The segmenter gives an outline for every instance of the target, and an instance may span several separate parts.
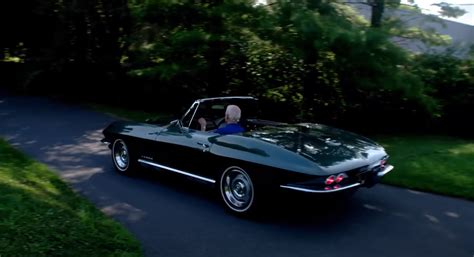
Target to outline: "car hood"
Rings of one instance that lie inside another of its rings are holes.
[[[330,173],[342,170],[348,170],[357,168],[374,163],[387,155],[383,148],[373,141],[362,136],[343,130],[320,124],[306,124],[268,126],[243,134],[247,137],[257,138],[263,141],[274,144],[304,157],[315,163],[325,171]]]
[[[156,138],[156,135],[164,128],[159,126],[146,123],[142,123],[127,121],[115,121],[108,126],[103,130],[104,136],[110,133],[114,133],[123,135],[152,140]]]

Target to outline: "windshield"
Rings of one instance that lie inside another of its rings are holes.
[[[256,119],[259,115],[258,99],[248,98],[239,98],[219,98],[199,100],[194,102],[181,119],[183,127],[186,127],[199,130],[201,125],[196,121],[200,118],[204,118],[208,123],[208,129],[215,129],[224,121],[225,111],[228,105],[237,105],[241,110],[240,124],[244,125],[248,119]]]
[[[182,119],[181,119],[183,127],[189,127],[196,112],[198,107],[199,107],[199,103],[198,102],[194,102],[193,104],[184,115]]]
[[[205,101],[200,104],[199,108],[196,113],[196,117],[200,117],[203,116],[208,117],[213,119],[222,118],[224,117],[226,109],[228,105],[237,105],[241,110],[241,120],[252,119],[256,119],[259,115],[258,101],[255,99],[241,99],[235,98],[237,99],[221,99]]]

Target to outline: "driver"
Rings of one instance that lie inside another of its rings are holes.
[[[241,109],[236,105],[228,105],[225,112],[225,117],[224,117],[226,125],[217,129],[213,132],[223,134],[228,134],[239,133],[244,131],[244,128],[239,125],[238,123],[240,119],[241,115]],[[207,123],[205,119],[203,118],[199,118],[198,121],[201,127],[201,131],[206,131],[206,127]]]

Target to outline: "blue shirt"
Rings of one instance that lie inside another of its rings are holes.
[[[244,128],[242,128],[239,124],[233,123],[232,124],[228,124],[224,127],[216,129],[215,132],[216,133],[223,134],[221,135],[228,134],[239,133],[244,132]]]

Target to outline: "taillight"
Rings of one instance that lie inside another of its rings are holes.
[[[325,182],[326,185],[330,185],[334,183],[336,179],[337,178],[333,175],[332,175],[328,177]]]
[[[347,175],[343,173],[342,173],[338,175],[335,180],[336,183],[340,183],[343,179],[347,178]]]
[[[387,161],[388,160],[384,159],[380,161],[380,166],[383,167],[384,167],[387,162]]]

